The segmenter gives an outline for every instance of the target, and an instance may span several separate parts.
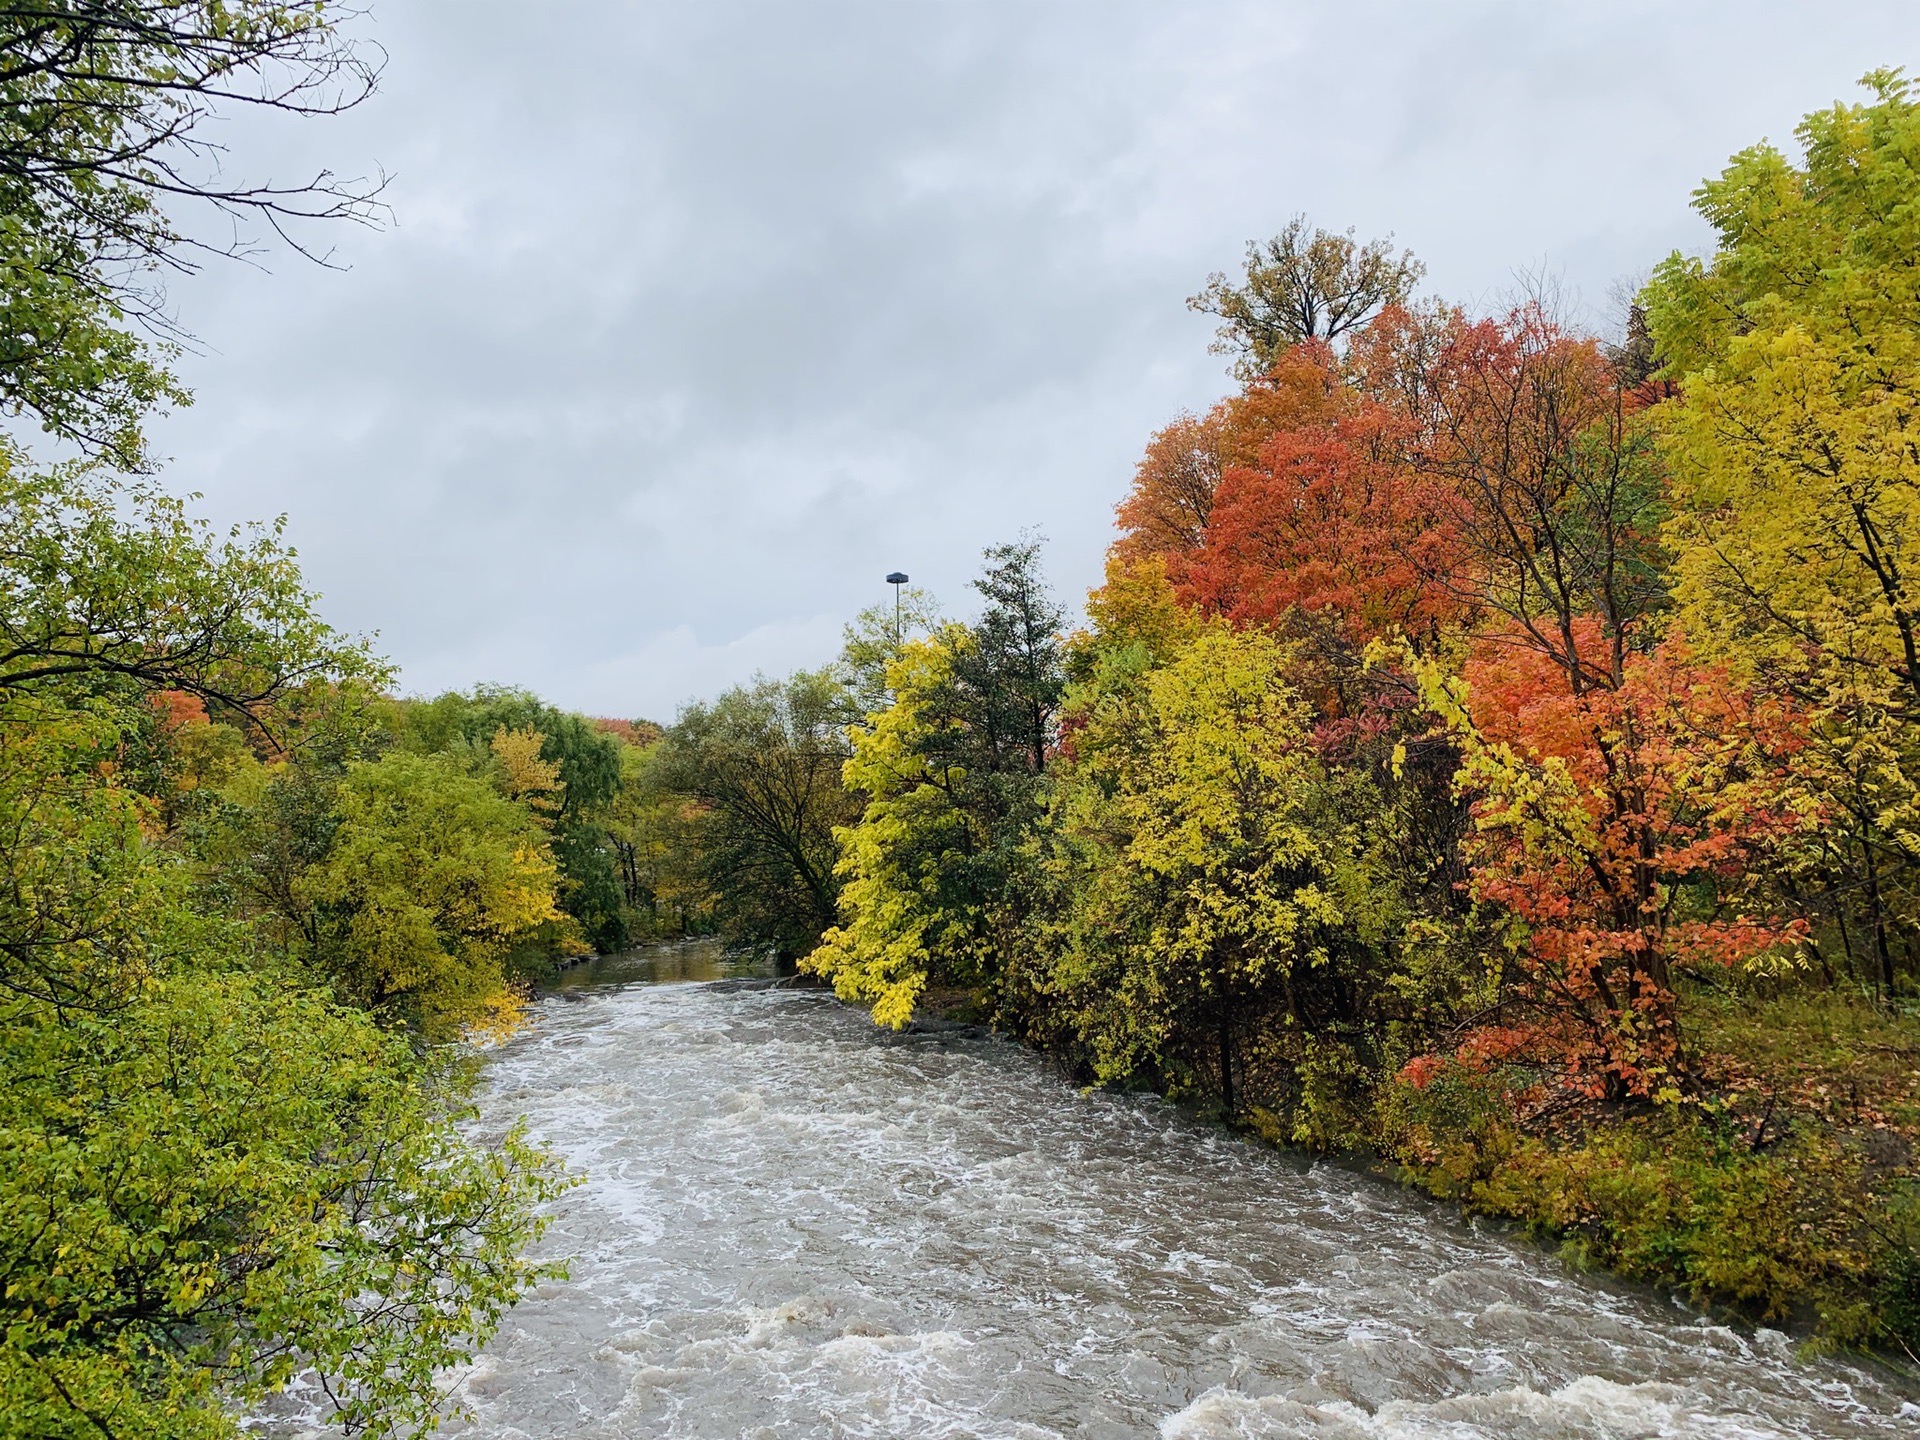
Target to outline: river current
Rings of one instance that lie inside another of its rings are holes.
[[[1542,1249],[1365,1174],[1276,1152],[1225,1134],[1156,1099],[1075,1092],[1038,1057],[992,1036],[958,1032],[891,1036],[823,993],[740,980],[660,983],[664,975],[715,973],[699,957],[604,968],[540,1001],[529,1028],[493,1055],[480,1123],[498,1130],[518,1116],[588,1178],[559,1201],[543,1251],[571,1256],[571,1274],[518,1306],[481,1359],[453,1380],[472,1417],[449,1430],[470,1440],[596,1440],[600,1437],[970,1437],[1017,1440],[1057,1437],[1312,1437],[1316,1440],[1550,1440],[1920,1435],[1920,1404],[1892,1378],[1845,1362],[1802,1363],[1784,1335],[1730,1329],[1634,1288],[1573,1272]]]

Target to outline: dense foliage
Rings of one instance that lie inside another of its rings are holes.
[[[434,1371],[465,1356],[543,1269],[521,1257],[539,1227],[533,1209],[561,1183],[553,1165],[515,1136],[486,1148],[461,1134],[461,1068],[433,1042],[509,1018],[516,1003],[492,952],[553,910],[554,866],[527,810],[450,768],[385,748],[370,703],[380,667],[320,622],[272,532],[219,539],[160,497],[86,470],[23,477],[9,451],[0,482],[6,526],[0,679],[0,1081],[0,1435],[220,1435],[232,1429],[231,1406],[308,1370],[348,1418],[380,1434],[429,1423],[440,1406]]]
[[[1920,376],[1920,106],[1898,73],[1871,75],[1872,102],[1809,117],[1802,161],[1756,146],[1698,193],[1717,248],[1660,265],[1610,345],[1533,296],[1486,316],[1415,296],[1415,259],[1297,222],[1192,302],[1221,318],[1238,390],[1148,443],[1084,629],[1068,635],[1031,538],[988,550],[972,620],[943,619],[926,595],[859,617],[836,666],[739,687],[661,727],[571,714],[510,688],[399,701],[378,658],[325,624],[275,526],[216,534],[145,478],[140,417],[180,392],[131,320],[158,315],[144,276],[191,255],[167,196],[274,217],[368,214],[352,189],[245,190],[192,174],[198,123],[232,101],[319,112],[351,103],[373,80],[318,3],[0,4],[0,411],[32,418],[92,458],[49,468],[0,440],[0,1437],[229,1437],[246,1407],[302,1374],[350,1429],[423,1435],[441,1418],[437,1373],[469,1356],[549,1266],[525,1257],[565,1176],[517,1133],[486,1142],[462,1127],[474,1045],[513,1029],[531,982],[571,955],[712,930],[813,973],[896,1029],[927,1008],[974,1015],[1047,1050],[1079,1083],[1150,1087],[1280,1142],[1369,1154],[1437,1193],[1560,1234],[1573,1255],[1853,1344],[1920,1349],[1920,602],[1913,592]]]
[[[1423,271],[1410,256],[1296,223],[1192,302],[1218,316],[1240,388],[1204,415],[1179,417],[1147,445],[1086,630],[1065,637],[1030,544],[990,551],[976,621],[917,616],[912,635],[853,634],[842,667],[852,816],[816,790],[815,827],[836,824],[837,909],[822,914],[819,888],[788,913],[820,942],[801,964],[896,1028],[927,1006],[977,1016],[1049,1050],[1082,1082],[1150,1086],[1283,1142],[1368,1152],[1438,1192],[1564,1235],[1572,1253],[1767,1317],[1802,1317],[1844,1342],[1920,1349],[1920,728],[1920,600],[1913,596],[1914,446],[1920,109],[1900,75],[1880,73],[1870,102],[1809,117],[1802,163],[1757,146],[1698,193],[1720,240],[1712,256],[1664,262],[1608,343],[1533,294],[1484,315],[1411,294]],[[709,788],[700,801],[722,815],[741,808]]]
[[[780,682],[761,680],[685,710],[661,747],[656,783],[689,802],[703,821],[693,853],[713,919],[735,942],[771,950],[780,960],[793,961],[813,948],[822,932],[833,924],[839,898],[834,827],[856,813],[840,779],[848,750],[843,730],[845,698],[834,676],[804,671]]]
[[[92,460],[38,468],[15,438],[0,438],[0,1171],[0,1437],[217,1437],[235,1434],[247,1406],[300,1374],[351,1431],[422,1435],[442,1417],[442,1371],[474,1354],[508,1306],[555,1268],[526,1257],[564,1175],[515,1131],[489,1144],[466,1132],[467,1040],[511,1024],[521,998],[508,963],[516,948],[564,923],[551,818],[518,786],[539,761],[504,731],[487,767],[410,749],[381,691],[385,667],[323,621],[276,526],[216,534],[133,469],[145,463],[140,421],[153,404],[186,398],[164,370],[166,323],[150,280],[158,267],[192,267],[181,199],[279,221],[367,213],[360,198],[332,184],[248,190],[223,177],[195,127],[233,102],[320,113],[351,103],[373,80],[320,4],[82,2],[0,7],[0,413],[32,418]]]

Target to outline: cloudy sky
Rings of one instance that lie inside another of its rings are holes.
[[[508,681],[593,713],[668,719],[682,702],[752,676],[824,661],[848,614],[887,595],[880,576],[901,567],[961,611],[980,548],[1034,526],[1050,537],[1049,569],[1071,599],[1096,579],[1114,504],[1150,431],[1226,388],[1207,321],[1182,300],[1299,210],[1329,227],[1395,235],[1428,262],[1430,291],[1492,305],[1523,270],[1552,272],[1603,321],[1611,291],[1672,249],[1703,245],[1687,194],[1730,153],[1843,96],[1869,67],[1920,61],[1920,6],[1897,3],[1131,3],[905,3],[373,0],[360,30],[388,53],[380,94],[348,117],[293,126],[239,116],[223,127],[236,173],[290,178],[306,166],[391,173],[392,225],[333,235],[338,271],[278,255],[263,269],[221,264],[173,287],[180,318],[201,340],[181,368],[199,403],[154,427],[169,481],[221,521],[283,514],[336,623],[377,635],[411,692]]]

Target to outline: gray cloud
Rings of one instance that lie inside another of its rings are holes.
[[[381,95],[343,121],[296,126],[239,117],[228,126],[236,170],[285,176],[317,163],[393,171],[394,228],[332,235],[343,272],[276,257],[270,274],[227,264],[175,287],[180,316],[204,344],[182,367],[199,403],[155,427],[170,479],[223,519],[288,513],[309,574],[340,624],[378,632],[410,688],[428,691],[484,679],[524,683],[571,707],[668,718],[680,702],[752,674],[825,660],[848,613],[881,597],[880,574],[903,566],[959,607],[981,547],[1035,524],[1052,536],[1052,572],[1070,595],[1096,580],[1111,514],[1144,438],[1180,408],[1207,404],[1226,384],[1184,296],[1295,212],[1398,236],[1429,261],[1431,288],[1467,300],[1496,295],[1519,266],[1549,267],[1597,306],[1614,280],[1703,239],[1686,194],[1734,150],[1841,96],[1863,70],[1915,55],[1920,18],[1907,4],[1828,6],[1816,28],[1805,5],[1237,4],[662,4],[378,0],[369,32],[391,55]]]

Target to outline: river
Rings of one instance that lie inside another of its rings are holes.
[[[474,1416],[449,1430],[470,1440],[614,1437],[992,1437],[1001,1440],[1095,1437],[1524,1440],[1920,1435],[1920,1407],[1867,1367],[1798,1361],[1787,1337],[1724,1327],[1635,1288],[1572,1272],[1543,1249],[1362,1173],[1286,1155],[1220,1132],[1155,1099],[1078,1093],[1022,1048],[978,1033],[890,1036],[820,992],[724,978],[713,954],[692,950],[576,971],[492,1061],[481,1123],[499,1128],[520,1115],[588,1179],[561,1200],[543,1250],[573,1256],[571,1276],[525,1301],[455,1388]]]

